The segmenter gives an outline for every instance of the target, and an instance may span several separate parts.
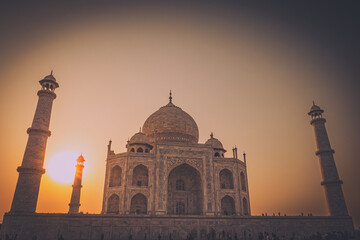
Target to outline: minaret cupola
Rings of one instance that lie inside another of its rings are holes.
[[[313,100],[313,104],[308,114],[309,115],[311,116],[312,120],[320,118],[322,118],[322,113],[325,111],[323,110],[318,106],[316,105],[315,104]]]
[[[215,139],[213,133],[210,134],[210,139],[209,139],[204,143],[207,145],[213,146],[212,147],[214,151],[214,157],[224,157],[224,155],[226,151],[223,147],[222,143],[216,138]]]
[[[42,80],[39,81],[42,87],[42,90],[45,90],[53,92],[55,89],[59,87],[59,85],[56,81],[55,77],[53,75],[53,71],[51,71],[50,75],[45,76]]]

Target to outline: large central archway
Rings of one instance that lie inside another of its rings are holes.
[[[202,184],[200,174],[196,169],[187,164],[182,164],[171,171],[168,177],[168,189],[167,210],[168,214],[189,215],[198,215],[202,214],[203,206],[203,201]]]

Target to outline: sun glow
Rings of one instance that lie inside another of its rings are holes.
[[[59,152],[50,157],[46,167],[47,174],[51,177],[50,178],[59,183],[66,184],[72,183],[74,179],[76,168],[75,169],[76,161],[76,160],[80,154],[80,153],[77,152],[72,150],[65,150],[60,152]]]

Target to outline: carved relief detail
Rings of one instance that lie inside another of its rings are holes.
[[[202,173],[203,163],[203,159],[201,158],[195,158],[177,157],[169,157],[168,155],[167,160],[167,171],[169,172],[175,167],[185,163],[195,168],[201,173]]]

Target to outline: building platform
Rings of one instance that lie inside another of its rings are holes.
[[[33,214],[5,213],[3,223],[1,230],[0,239],[11,239],[22,240],[26,239],[47,240],[51,239],[76,240],[83,240],[156,239],[169,239],[171,233],[171,239],[185,239],[191,235],[193,239],[233,239],[254,240],[258,238],[260,232],[274,233],[281,239],[303,239],[317,233],[325,234],[332,232],[346,232],[350,236],[354,234],[354,229],[352,217],[309,216],[190,216],[166,215],[160,216],[138,215],[80,214],[37,213]]]

